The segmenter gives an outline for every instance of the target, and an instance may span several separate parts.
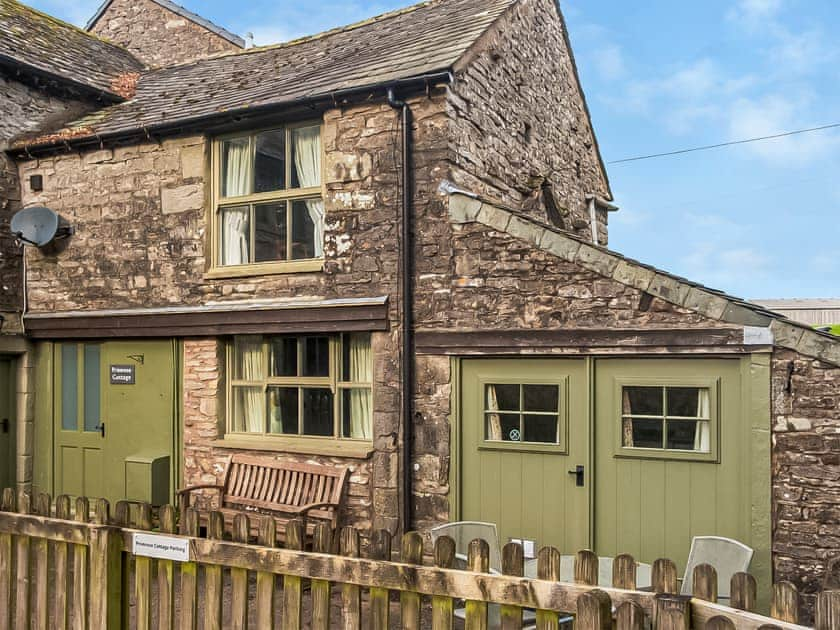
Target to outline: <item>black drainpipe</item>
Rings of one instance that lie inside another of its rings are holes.
[[[392,86],[388,91],[388,103],[393,109],[401,111],[402,139],[402,181],[401,254],[402,269],[401,280],[402,308],[402,347],[401,351],[403,448],[402,453],[402,480],[403,508],[402,521],[404,533],[410,530],[413,511],[412,467],[413,423],[415,371],[413,356],[413,304],[413,277],[414,271],[413,258],[414,248],[412,228],[413,222],[413,190],[412,139],[412,112],[407,102],[396,98],[395,91]]]

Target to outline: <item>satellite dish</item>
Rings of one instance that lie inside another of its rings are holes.
[[[11,220],[11,231],[14,236],[25,243],[39,247],[44,247],[58,238],[66,238],[73,232],[72,228],[64,222],[58,214],[46,207],[37,206],[24,209],[15,214]]]

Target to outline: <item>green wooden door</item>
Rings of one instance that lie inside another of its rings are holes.
[[[173,346],[171,341],[153,341],[149,342],[62,343],[55,346],[55,493],[106,498],[113,502],[126,498],[126,457],[136,454],[158,454],[171,456],[173,452],[175,367]],[[114,368],[120,377],[111,379]]]
[[[499,359],[497,360],[463,360],[461,408],[461,519],[497,523],[502,545],[511,539],[534,540],[536,548],[552,544],[566,554],[589,547],[590,492],[589,471],[588,391],[586,362],[577,360]],[[584,466],[583,486],[578,486],[576,475],[568,473],[578,466]]]
[[[750,426],[743,414],[740,360],[664,359],[613,360],[596,362],[595,549],[600,556],[630,553],[638,560],[649,563],[660,557],[672,558],[683,572],[693,535],[721,535],[749,543],[751,528],[749,490],[751,466],[745,455]]]
[[[7,359],[0,359],[0,489],[13,486],[15,481],[15,450],[14,435],[15,419],[12,413],[14,402],[13,396],[14,388],[12,387],[14,371],[12,368],[13,362]]]

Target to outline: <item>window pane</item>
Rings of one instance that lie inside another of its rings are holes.
[[[304,435],[321,436],[334,436],[333,405],[333,393],[328,389],[308,389],[303,389],[303,431]]]
[[[263,387],[233,387],[233,416],[231,424],[232,431],[242,433],[265,433],[266,429],[266,401]]]
[[[520,385],[498,385],[488,385],[486,389],[486,400],[487,410],[520,411]]]
[[[555,385],[523,385],[524,411],[557,412],[559,408],[559,387]],[[527,431],[527,422],[526,424],[526,433]]]
[[[265,262],[283,260],[287,259],[286,244],[286,204],[282,201],[255,205],[255,231],[254,235],[255,241],[255,262]]]
[[[262,132],[256,136],[255,175],[255,192],[259,193],[280,190],[285,187],[285,178],[286,162],[285,129]]]
[[[299,433],[299,392],[298,388],[287,388],[273,387],[268,389],[269,397],[269,432],[276,434],[290,434],[295,435]]]
[[[84,350],[84,431],[89,432],[95,432],[99,430],[100,420],[100,347],[96,345],[85,345]]]
[[[319,186],[321,182],[321,160],[320,125],[302,128],[293,129],[291,133],[292,143],[292,175],[291,188],[307,188]]]
[[[654,419],[632,419],[632,443],[626,443],[627,437],[625,433],[625,446],[641,448],[656,448],[661,449],[663,445],[663,421]]]
[[[623,415],[663,415],[663,388],[659,387],[623,387]]]
[[[66,431],[78,431],[78,381],[77,348],[75,344],[63,344],[61,354],[62,386],[61,398],[62,402],[62,429]]]
[[[342,390],[342,436],[357,439],[372,439],[372,391],[367,388]]]
[[[520,427],[520,418],[519,414],[506,414],[486,413],[486,435],[485,439],[489,441],[505,441],[520,442],[522,437]]]
[[[298,339],[295,337],[278,337],[270,339],[269,346],[271,353],[271,376],[280,377],[290,377],[297,376],[298,372],[297,365],[297,357]]]
[[[233,376],[234,380],[251,381],[258,381],[265,378],[262,347],[263,338],[256,336],[241,336],[235,338]]]
[[[667,389],[667,414],[671,416],[694,417],[708,417],[708,409],[701,409],[701,392],[704,391],[699,388],[678,388],[674,387]]]
[[[524,415],[524,441],[529,442],[548,443],[555,444],[559,442],[558,437],[558,417],[554,415]]]
[[[371,383],[373,379],[372,373],[373,369],[372,361],[371,338],[370,334],[347,334],[342,337],[342,381],[356,383]]]
[[[303,376],[312,377],[327,377],[330,375],[329,366],[330,362],[329,357],[329,337],[307,337],[303,339]]]
[[[252,158],[250,154],[250,142],[248,136],[224,141],[221,147],[221,167],[220,180],[221,196],[226,197],[236,197],[251,194],[252,190]]]
[[[699,441],[701,436],[697,434],[698,422],[692,421],[669,421],[667,424],[667,449],[695,451],[700,449],[700,445]]]
[[[323,221],[323,201],[319,199],[294,201],[292,205],[292,254],[291,258],[296,260],[316,258],[322,255],[322,251],[316,250],[316,234],[321,238],[322,231],[316,228],[316,223],[319,227]]]
[[[219,260],[222,265],[235,265],[248,264],[250,260],[250,206],[237,206],[221,209],[219,213],[220,228],[220,251]]]

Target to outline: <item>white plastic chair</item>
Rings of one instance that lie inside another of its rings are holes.
[[[712,536],[699,536],[693,538],[681,589],[681,595],[691,595],[693,588],[693,569],[700,564],[710,564],[716,569],[718,585],[718,599],[730,599],[730,580],[735,573],[748,571],[754,553],[753,549],[738,541],[724,537]]]

